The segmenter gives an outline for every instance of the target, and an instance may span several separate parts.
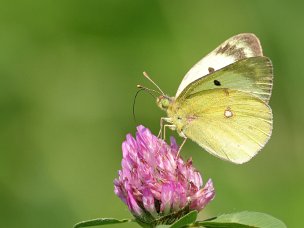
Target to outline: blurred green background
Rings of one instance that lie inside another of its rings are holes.
[[[0,227],[70,227],[81,220],[99,217],[130,217],[128,210],[113,192],[113,179],[117,177],[121,159],[121,144],[128,132],[134,133],[136,125],[132,116],[132,106],[137,83],[152,87],[142,76],[144,69],[169,95],[174,95],[183,76],[194,63],[226,39],[239,33],[253,32],[260,38],[266,56],[272,58],[275,74],[273,95],[270,103],[274,114],[274,131],[270,141],[260,154],[247,164],[237,166],[217,159],[203,151],[194,143],[188,141],[183,151],[183,157],[192,156],[196,167],[202,172],[205,180],[211,176],[214,182],[217,194],[213,202],[199,215],[203,218],[227,212],[246,210],[265,212],[282,219],[289,227],[303,227],[304,181],[303,118],[304,114],[303,97],[304,71],[303,64],[304,16],[303,11],[304,3],[271,0],[267,1],[213,1],[137,1],[96,0],[80,1],[2,1],[0,12],[0,123]],[[153,99],[148,94],[142,94],[138,97],[136,109],[137,120],[157,134],[159,127],[159,118],[164,114],[157,108]],[[114,227],[135,227],[129,224]]]

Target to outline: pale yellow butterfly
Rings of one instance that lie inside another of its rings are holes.
[[[191,68],[182,81],[174,97],[167,96],[160,90],[162,95],[157,98],[157,103],[160,108],[166,111],[168,118],[161,118],[161,127],[164,120],[170,124],[164,125],[164,129],[168,127],[178,132],[180,136],[193,140],[208,152],[222,159],[239,164],[249,161],[254,156],[265,146],[271,135],[273,122],[272,121],[272,111],[268,104],[271,94],[273,79],[273,75],[272,64],[269,58],[263,56],[262,50],[259,39],[253,34],[246,33],[234,36],[223,43]],[[146,74],[144,75],[153,82]]]

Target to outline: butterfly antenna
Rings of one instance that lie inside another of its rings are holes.
[[[161,94],[159,91],[148,88],[141,85],[137,85],[137,88],[142,89],[148,92],[149,90],[149,92],[154,92],[160,94]],[[150,93],[151,95],[155,97],[152,93]]]
[[[162,94],[164,95],[164,93],[156,83],[150,78],[146,72],[143,72],[143,74],[150,82],[156,86],[161,93]]]
[[[156,99],[156,97],[154,96],[155,95],[150,92],[155,90],[151,90],[145,87],[139,85],[137,86],[139,89],[136,93],[134,98],[132,111],[134,120],[137,125],[137,123],[135,115],[135,107],[136,99],[139,93],[143,91],[146,91],[147,92]],[[156,91],[154,92],[158,92],[158,93],[160,92]]]

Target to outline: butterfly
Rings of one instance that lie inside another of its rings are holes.
[[[268,57],[263,56],[262,49],[259,39],[253,34],[245,33],[231,37],[193,66],[184,77],[174,97],[169,96],[164,94],[160,88],[155,84],[161,93],[156,102],[159,107],[167,113],[167,117],[161,118],[161,129],[170,128],[177,131],[179,135],[185,138],[184,143],[188,138],[195,142],[209,153],[215,156],[233,163],[240,164],[247,162],[253,157],[263,148],[270,138],[273,124],[272,111],[268,104],[271,94],[273,82],[273,69],[271,61]],[[143,74],[150,80],[154,83],[147,74]]]

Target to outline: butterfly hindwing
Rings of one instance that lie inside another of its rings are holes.
[[[237,62],[227,66],[205,77],[199,79],[195,81],[190,84],[185,88],[177,99],[183,99],[196,93],[204,90],[220,88],[226,88],[238,90],[246,92],[256,96],[268,103],[271,95],[273,80],[272,64],[269,58],[265,57],[253,57],[249,58],[243,59]]]
[[[258,56],[263,56],[262,50],[259,39],[253,34],[249,33],[245,33],[243,34],[239,34],[230,38],[220,45],[213,51],[193,66],[187,73],[183,79],[178,89],[175,97],[178,97],[183,90],[192,82],[209,74],[224,67],[242,59]]]
[[[245,92],[229,89],[213,89],[206,90],[190,95],[186,99],[178,101],[168,110],[168,115],[172,118],[173,122],[177,127],[178,131],[183,133],[187,137],[193,140],[210,153],[225,160],[240,164],[249,161],[266,143],[270,137],[272,129],[272,114],[271,110],[267,104],[257,97]]]

